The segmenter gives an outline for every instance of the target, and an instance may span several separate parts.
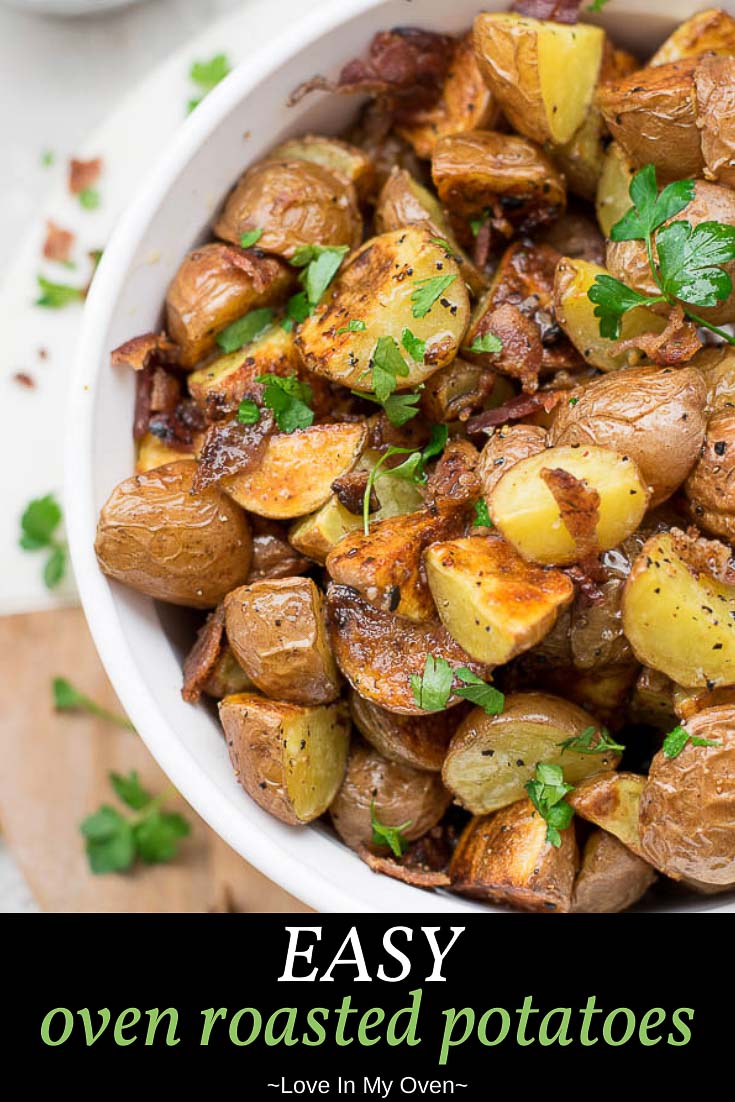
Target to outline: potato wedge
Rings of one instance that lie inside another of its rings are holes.
[[[552,628],[561,609],[570,604],[574,596],[574,586],[570,579],[559,571],[541,569],[528,563],[505,541],[494,536],[474,536],[432,544],[424,554],[424,563],[429,586],[439,616],[452,637],[470,654],[479,661],[494,665],[501,665],[533,646]]]
[[[568,473],[578,486],[582,484],[584,493],[597,496],[599,505],[586,516],[590,529],[583,534],[600,550],[606,550],[619,544],[638,527],[646,511],[650,494],[635,463],[630,458],[608,449],[589,446],[584,448],[556,447],[519,461],[503,476],[489,495],[487,502],[491,518],[498,529],[525,559],[542,564],[562,565],[578,561],[582,556],[582,536],[574,537],[567,526],[574,523],[576,504],[571,504],[571,514],[565,514],[544,478],[544,472],[559,471]]]
[[[399,346],[407,368],[407,375],[396,377],[399,390],[413,388],[456,356],[469,319],[469,296],[459,268],[443,246],[432,241],[432,233],[422,226],[411,226],[369,239],[346,263],[319,306],[299,327],[297,344],[308,369],[348,387],[365,391],[373,390],[373,359],[378,339],[392,337]],[[449,281],[425,312],[415,296],[428,286],[424,281],[443,279]],[[426,345],[423,361],[418,363],[402,345],[403,331],[407,328]],[[358,332],[344,331],[352,319],[363,321],[364,329]]]
[[[629,194],[630,184],[636,168],[618,143],[612,142],[607,149],[596,192],[595,202],[598,221],[605,236],[609,237],[612,226],[618,222],[633,205]]]
[[[237,661],[230,647],[225,645],[202,687],[202,691],[208,696],[218,700],[230,695],[247,692],[255,692],[255,686]]]
[[[618,343],[600,336],[600,320],[594,315],[595,307],[587,293],[598,275],[608,274],[604,268],[584,260],[566,257],[561,259],[556,270],[554,293],[554,313],[558,323],[587,363],[606,372],[614,371],[638,361],[641,355],[633,351],[618,352]],[[643,333],[662,332],[667,321],[647,307],[640,307],[626,313],[622,319],[621,340],[626,340]]]
[[[301,361],[295,346],[293,335],[285,331],[281,325],[272,325],[238,351],[219,357],[188,376],[188,386],[190,394],[211,419],[216,419],[235,412],[243,398],[258,399],[262,391],[261,386],[254,381],[259,375],[270,374],[285,376],[299,373]]]
[[[535,689],[560,695],[591,714],[596,720],[614,731],[620,729],[625,718],[625,710],[633,689],[638,667],[630,664],[582,669],[561,666],[549,667],[544,663],[534,670],[529,683]],[[535,651],[528,654],[529,661],[535,657]],[[547,643],[543,640],[542,649]]]
[[[520,424],[502,426],[494,431],[483,448],[477,470],[483,486],[483,493],[486,499],[506,472],[516,463],[522,459],[541,453],[546,447],[546,430],[534,425]]]
[[[580,817],[613,835],[635,854],[645,860],[646,856],[642,851],[638,825],[639,803],[647,779],[643,776],[628,772],[601,772],[582,781],[566,799]]]
[[[714,542],[697,541],[675,529],[653,537],[647,541],[635,563],[625,586],[622,606],[624,631],[638,659],[646,665],[668,675],[674,681],[686,687],[729,685],[735,683],[735,585],[725,584],[713,576],[706,560],[707,548],[729,554],[729,550]]]
[[[723,539],[732,545],[735,540],[735,409],[729,409],[710,418],[700,455],[685,484],[685,492],[690,504],[691,515],[696,524],[710,534]]]
[[[347,179],[354,187],[360,200],[364,202],[372,195],[375,189],[375,172],[373,164],[367,153],[357,146],[330,136],[309,134],[288,139],[272,150],[266,159],[270,160],[291,162],[304,160],[315,163],[332,172]]]
[[[503,713],[490,717],[480,708],[474,709],[459,727],[453,738],[443,765],[442,778],[457,802],[474,814],[487,814],[525,797],[525,784],[533,778],[537,763],[561,765],[567,783],[576,783],[590,775],[616,766],[620,757],[610,752],[585,753],[563,748],[562,742],[578,736],[591,727],[599,732],[599,726],[589,714],[565,700],[545,693],[529,692],[506,695]]]
[[[232,763],[238,780],[247,793],[259,806],[287,824],[296,825],[312,821],[324,813],[332,802],[342,782],[348,754],[350,726],[345,702],[310,708],[270,700],[254,694],[242,693],[226,697],[219,703],[219,713]]]
[[[686,722],[699,712],[710,708],[724,706],[735,706],[735,686],[724,686],[712,689],[697,689],[674,685],[673,692],[673,709],[677,718]],[[672,729],[673,724],[668,724],[667,731]]]
[[[705,166],[704,177],[730,188],[735,187],[735,121],[733,117],[735,105],[735,57],[708,56],[702,58],[695,74],[695,86],[697,122],[701,132],[701,151]]]
[[[628,708],[628,717],[634,724],[654,727],[666,732],[670,731],[675,724],[674,711],[674,684],[666,675],[654,670],[644,668],[638,676]]]
[[[426,383],[420,402],[421,410],[430,421],[447,423],[466,420],[471,414],[498,407],[515,396],[515,391],[510,380],[496,374],[480,364],[472,363],[458,357],[454,361],[434,374]]]
[[[350,711],[353,722],[366,740],[388,760],[431,772],[440,772],[452,736],[466,713],[466,707],[460,706],[446,712],[425,714],[418,716],[397,715],[360,696],[352,689],[350,695]]]
[[[453,891],[492,903],[507,904],[524,911],[567,913],[571,907],[572,892],[579,859],[574,829],[561,831],[561,845],[557,848],[546,841],[546,823],[538,814],[530,800],[524,798],[492,815],[473,818],[461,836],[450,865],[450,875]]]
[[[575,913],[616,913],[624,911],[638,902],[656,879],[656,872],[649,864],[633,853],[611,834],[596,829],[590,835],[583,849],[581,865],[575,881],[571,911]]]
[[[735,20],[722,9],[710,8],[697,13],[677,26],[648,62],[648,66],[657,66],[712,51],[718,54],[735,55]]]
[[[712,415],[732,409],[735,390],[735,349],[727,345],[713,347],[705,347],[690,362],[690,366],[695,367],[703,376],[707,390],[707,412]]]
[[[600,28],[581,23],[570,25],[503,13],[481,13],[474,19],[474,39],[480,67],[492,92],[514,129],[540,143],[549,141],[558,145],[569,141],[583,123],[593,99],[602,61],[605,36]]]
[[[270,438],[261,462],[253,469],[221,479],[222,489],[245,509],[260,516],[276,519],[289,519],[311,513],[329,499],[333,481],[350,470],[358,460],[366,439],[365,425],[358,423],[337,423],[314,426],[288,434],[282,433]]]
[[[233,590],[225,598],[225,620],[228,641],[238,661],[257,688],[273,699],[304,705],[330,704],[340,693],[340,679],[326,636],[322,594],[313,581],[307,578],[288,578],[256,582]]]
[[[411,675],[422,676],[427,655],[444,658],[454,668],[467,667],[480,677],[489,678],[488,667],[471,659],[451,637],[439,621],[417,622],[380,611],[365,601],[351,588],[332,583],[327,591],[327,613],[330,642],[338,666],[353,688],[364,697],[389,711],[405,715],[426,715],[416,702],[410,683]],[[459,703],[459,697],[450,696],[448,706]]]
[[[247,516],[215,486],[193,495],[192,486],[197,467],[193,459],[165,465],[147,473],[127,478],[115,488],[100,512],[95,544],[98,563],[104,573],[131,588],[160,600],[201,609],[213,607],[233,588],[244,581],[249,572],[252,554],[252,538]]]
[[[193,458],[196,453],[191,447],[168,442],[148,431],[138,443],[135,470],[135,474],[143,474],[167,464]]]
[[[255,691],[255,687],[237,662],[226,641],[224,604],[220,604],[214,611],[209,614],[199,630],[195,641],[184,660],[181,696],[187,703],[196,704],[204,693],[219,699],[236,692]]]

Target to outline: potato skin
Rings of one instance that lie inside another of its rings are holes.
[[[721,9],[709,8],[694,15],[677,26],[648,62],[648,66],[656,66],[711,51],[728,55],[735,54],[735,20]]]
[[[562,403],[549,433],[551,446],[574,446],[592,444],[609,448],[633,459],[652,492],[650,507],[654,507],[670,497],[684,481],[696,462],[704,439],[706,389],[701,375],[693,368],[684,367],[675,371],[664,368],[633,368],[611,373],[571,392],[570,402]]]
[[[704,177],[728,187],[735,186],[735,77],[735,58],[731,57],[707,57],[702,59],[695,74],[695,82],[698,122],[701,132],[701,146],[703,159],[705,163]]]
[[[630,850],[639,857],[647,859],[642,850],[639,829],[639,809],[641,797],[647,778],[635,773],[606,771],[595,774],[582,781],[568,797],[568,801],[580,817],[600,827],[617,838]]]
[[[440,772],[451,738],[466,713],[466,708],[461,705],[447,712],[412,716],[397,715],[360,696],[356,691],[350,690],[350,709],[353,722],[365,739],[378,751],[390,761],[431,772]]]
[[[365,846],[374,850],[371,817],[371,805],[374,800],[376,818],[385,826],[398,826],[412,820],[402,833],[408,841],[419,838],[440,821],[451,799],[437,774],[414,769],[408,766],[389,761],[373,747],[361,740],[354,740],[350,754],[343,782],[330,807],[330,815],[335,829],[344,842],[353,850]]]
[[[727,885],[735,882],[735,794],[732,781],[735,774],[735,710],[731,707],[715,707],[699,712],[684,725],[691,736],[720,742],[720,746],[696,746],[689,742],[677,757],[670,759],[661,751],[654,756],[641,800],[639,824],[643,855],[658,868],[674,879],[686,877],[708,884]]]
[[[100,512],[95,545],[98,563],[105,574],[151,597],[175,604],[204,609],[215,606],[233,588],[244,581],[250,569],[252,550],[250,527],[245,513],[213,485],[197,495],[191,492],[197,465],[194,460],[184,460],[126,479],[115,488]]]
[[[626,848],[618,839],[602,830],[596,829],[590,835],[584,847],[580,869],[575,880],[571,911],[575,913],[619,913],[634,905],[656,880],[655,870],[646,862]]]
[[[735,411],[730,410],[718,414],[710,419],[700,457],[686,481],[685,490],[694,522],[709,533],[731,543],[735,542]]]
[[[360,200],[365,202],[372,196],[375,189],[375,171],[371,160],[365,151],[352,144],[333,137],[315,134],[308,134],[287,140],[271,151],[267,159],[288,162],[303,160],[319,164],[335,175],[344,177],[354,186]]]
[[[516,462],[542,452],[547,445],[545,430],[537,426],[521,424],[502,427],[494,431],[483,448],[477,470],[483,486],[483,493],[486,501],[502,477]]]
[[[242,235],[260,228],[263,232],[257,244],[260,250],[280,256],[287,260],[292,258],[299,247],[312,244],[331,245],[346,245],[351,249],[358,246],[362,232],[362,221],[354,188],[346,178],[337,175],[315,162],[266,160],[247,169],[230,194],[213,231],[217,237],[239,245]]]
[[[225,598],[225,620],[228,640],[237,659],[257,688],[272,698],[302,705],[330,704],[340,693],[340,680],[326,637],[322,596],[314,582],[307,578],[287,578],[256,582],[233,590]]]

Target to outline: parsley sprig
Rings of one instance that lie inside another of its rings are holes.
[[[488,506],[483,497],[474,503],[474,517],[472,527],[484,527],[493,528],[494,524],[489,514]]]
[[[57,532],[62,520],[62,510],[52,493],[30,501],[20,519],[21,533],[19,541],[21,548],[27,551],[45,550],[49,552],[43,571],[43,579],[47,589],[53,589],[60,583],[65,574],[67,561],[67,548],[65,542],[58,538]]]
[[[85,297],[85,289],[66,284],[53,282],[40,275],[37,278],[40,293],[34,304],[38,306],[51,309],[60,309],[77,302],[82,302]]]
[[[133,771],[126,776],[111,772],[109,778],[112,787],[121,802],[135,813],[127,815],[106,804],[84,819],[80,826],[91,871],[95,874],[126,871],[131,868],[138,858],[149,864],[167,862],[176,856],[180,841],[190,833],[189,823],[181,814],[161,810],[161,805],[173,790],[169,790],[156,798],[141,786],[137,772]]]
[[[664,739],[662,748],[665,756],[670,759],[676,758],[683,750],[688,743],[698,747],[702,747],[721,746],[721,742],[717,740],[710,740],[689,734],[684,727],[678,726],[668,733]]]
[[[255,245],[260,239],[264,232],[262,228],[258,228],[241,234],[240,244],[243,249],[248,249]]]
[[[290,262],[292,266],[304,269],[299,278],[304,288],[309,306],[314,307],[318,303],[339,269],[345,254],[349,252],[349,246],[325,246],[314,244],[298,247]]]
[[[614,753],[621,753],[625,751],[625,746],[614,741],[606,727],[589,726],[580,733],[558,743],[563,753],[567,751],[590,755],[609,752]],[[593,740],[599,733],[599,737],[593,745]]]
[[[502,713],[505,699],[503,694],[493,686],[488,684],[466,667],[452,668],[445,658],[427,654],[422,675],[410,675],[410,684],[415,702],[424,711],[440,711],[445,709],[452,694],[468,700],[480,707],[489,715],[497,715]],[[456,686],[455,681],[461,682]]]
[[[443,293],[456,279],[456,274],[448,274],[439,276],[415,280],[415,290],[411,293],[412,311],[413,317],[419,319],[424,317],[430,310]]]
[[[497,354],[501,352],[503,348],[503,341],[493,333],[488,332],[478,337],[476,337],[470,347],[471,352],[480,354],[482,353]]]
[[[187,112],[191,113],[201,102],[206,95],[230,73],[230,65],[227,57],[223,52],[215,55],[208,61],[192,63],[189,73],[191,81],[197,85],[201,91],[201,95],[189,100],[187,104]]]
[[[397,427],[401,427],[417,415],[419,411],[417,407],[421,397],[419,391],[412,391],[400,393],[394,393],[381,402],[374,394],[352,390],[353,394],[362,399],[373,402],[381,406],[391,424]]]
[[[99,705],[91,698],[80,691],[65,678],[57,677],[52,680],[52,693],[54,710],[58,712],[84,712],[109,722],[126,730],[135,731],[134,726],[128,718],[113,712]]]
[[[389,826],[379,821],[375,809],[375,801],[373,798],[370,807],[372,838],[374,844],[379,845],[389,846],[395,857],[400,858],[408,847],[408,841],[403,834],[412,824],[413,820],[408,820],[398,826]]]
[[[227,354],[236,352],[259,337],[273,322],[273,311],[269,308],[265,307],[250,311],[226,327],[217,334],[216,341],[220,348]]]
[[[662,304],[673,306],[680,304],[689,319],[715,333],[731,344],[735,344],[735,338],[703,318],[690,307],[710,308],[725,300],[732,291],[732,277],[720,266],[735,260],[735,227],[714,221],[703,222],[694,227],[687,221],[669,221],[685,209],[694,197],[696,184],[690,178],[667,185],[659,194],[655,166],[649,163],[632,177],[629,192],[633,206],[611,229],[610,237],[615,242],[638,240],[645,242],[650,270],[660,294],[644,295],[609,275],[598,275],[588,292],[588,297],[595,305],[594,315],[599,319],[600,336],[615,341],[620,337],[622,318],[627,312],[638,307]]]
[[[392,446],[388,447],[369,473],[363,500],[363,525],[365,536],[369,533],[370,517],[370,502],[374,486],[379,477],[391,477],[401,479],[421,485],[427,481],[426,466],[429,460],[441,454],[446,444],[448,436],[448,426],[444,424],[432,426],[429,442],[422,450]],[[384,465],[389,458],[400,454],[407,455],[407,459],[402,463],[394,467],[386,469]]]
[[[293,375],[283,377],[272,374],[256,376],[256,382],[265,385],[263,400],[264,406],[272,411],[279,429],[286,434],[296,430],[310,427],[313,423],[315,415],[309,404],[314,397],[310,386]]]
[[[544,763],[537,763],[534,778],[526,783],[525,788],[535,808],[547,824],[546,841],[557,848],[561,845],[560,831],[569,827],[574,816],[574,809],[565,801],[565,796],[572,791],[574,786],[564,782],[563,772],[561,766]]]

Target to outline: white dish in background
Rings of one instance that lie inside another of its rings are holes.
[[[107,580],[98,570],[93,549],[97,512],[115,484],[133,471],[134,455],[130,431],[133,403],[133,376],[109,370],[109,350],[132,336],[160,324],[160,310],[167,286],[185,252],[206,235],[215,209],[245,165],[288,136],[309,131],[338,132],[356,112],[354,99],[313,95],[293,109],[285,107],[289,91],[315,73],[335,74],[342,62],[364,51],[375,31],[405,23],[455,33],[467,27],[478,10],[506,10],[508,0],[457,0],[449,6],[442,0],[333,0],[315,11],[249,59],[207,98],[177,135],[109,242],[89,297],[69,406],[66,464],[67,521],[76,576],[89,623],[105,666],[125,708],[157,760],[192,806],[233,848],[296,896],[320,910],[350,912],[490,912],[494,909],[449,894],[430,894],[375,874],[323,827],[290,828],[269,816],[247,797],[236,782],[217,721],[207,709],[187,706],[181,699],[181,641],[186,637],[187,611],[156,606],[153,601]],[[620,45],[646,52],[701,4],[674,0],[613,0],[598,21],[610,28]],[[651,902],[647,910],[733,911],[733,905],[714,896]]]
[[[143,2],[143,0],[0,0],[0,2],[30,14],[39,14],[55,16],[74,15],[91,15]]]

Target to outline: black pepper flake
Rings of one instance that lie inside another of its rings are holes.
[[[491,757],[495,754],[493,749],[487,749],[482,751],[481,752],[481,756]]]
[[[726,441],[719,441],[714,444],[714,449],[715,453],[719,456],[724,456],[727,446]]]
[[[713,645],[712,649],[716,651],[716,650],[720,650],[724,648],[722,643],[718,643]]]

